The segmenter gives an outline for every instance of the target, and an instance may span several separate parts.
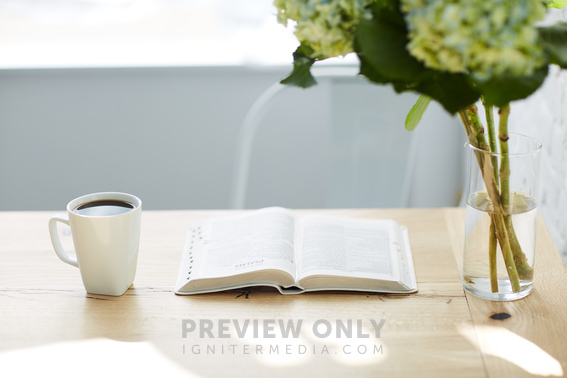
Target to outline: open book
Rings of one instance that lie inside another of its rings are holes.
[[[210,219],[188,232],[175,291],[176,294],[196,294],[255,286],[273,286],[283,294],[295,294],[309,291],[328,290],[349,290],[391,293],[409,293],[417,291],[417,287],[407,229],[390,220],[359,219],[324,215],[309,215],[296,219],[290,210],[274,207],[254,211],[241,215]]]

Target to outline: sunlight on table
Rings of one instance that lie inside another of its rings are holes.
[[[383,343],[374,337],[374,331],[369,327],[362,327],[359,333],[357,324],[352,325],[350,337],[343,333],[338,336],[333,324],[332,332],[326,337],[317,337],[313,331],[314,322],[303,322],[299,336],[295,337],[281,335],[281,330],[271,329],[270,333],[275,333],[273,338],[262,337],[265,328],[259,323],[257,333],[249,328],[242,338],[237,339],[240,344],[237,349],[241,351],[246,348],[245,354],[251,354],[262,364],[275,367],[296,366],[305,365],[319,355],[329,357],[339,364],[349,366],[367,366],[382,363],[387,357]],[[327,331],[320,324],[317,329],[320,335]],[[358,337],[359,334],[365,334],[369,337]],[[231,339],[231,344],[236,340]]]
[[[296,366],[305,364],[312,359],[313,353],[307,345],[308,342],[303,331],[297,338],[291,337],[284,337],[280,334],[276,334],[276,338],[267,338],[255,336],[251,328],[245,334],[243,338],[237,339],[241,344],[255,347],[251,352],[260,363],[270,366],[278,367],[289,366]],[[258,325],[258,335],[264,335],[264,326]],[[259,349],[263,352],[258,353]]]
[[[145,377],[149,376],[175,378],[188,377],[192,378],[201,377],[183,369],[170,360],[149,342],[124,342],[101,338],[59,343],[13,351],[0,352],[0,364],[3,373],[10,373],[6,376],[43,376],[50,372],[57,372],[58,377],[69,377],[73,376],[90,377],[115,376],[132,377],[138,376]]]
[[[531,374],[542,376],[563,376],[564,372],[559,361],[538,346],[532,342],[504,328],[485,326],[459,328],[460,333],[467,338],[467,340],[478,347],[482,343],[482,350],[486,354],[501,358],[516,365]]]
[[[368,337],[349,337],[345,338],[343,334],[335,331],[328,337],[323,339],[325,344],[334,350],[338,350],[338,354],[331,353],[331,357],[339,364],[350,366],[367,366],[379,364],[385,361],[388,356],[387,352],[387,348],[381,340],[375,337],[374,330],[369,327],[362,326],[359,331],[359,324],[354,323],[352,329],[352,336],[363,335],[368,335]],[[317,340],[311,335],[313,341]],[[314,325],[309,324],[310,328]],[[324,330],[319,331],[324,333]]]

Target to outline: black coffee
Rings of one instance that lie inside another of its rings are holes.
[[[83,204],[74,209],[73,212],[80,215],[89,216],[110,216],[119,215],[130,211],[134,209],[133,205],[127,202],[118,200],[97,200],[99,201],[94,201]]]

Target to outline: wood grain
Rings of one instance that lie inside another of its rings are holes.
[[[516,376],[517,366],[482,352],[483,346],[470,337],[471,330],[476,335],[475,327],[487,325],[508,329],[540,346],[564,365],[567,358],[558,341],[567,337],[565,324],[557,325],[562,306],[552,309],[565,294],[564,287],[554,285],[565,273],[545,227],[540,227],[537,269],[546,270],[555,278],[551,281],[536,274],[536,291],[525,301],[503,305],[512,315],[512,321],[489,321],[484,318],[494,305],[466,297],[461,287],[456,254],[463,227],[461,210],[444,209],[296,210],[298,216],[316,212],[365,218],[391,218],[408,227],[418,282],[418,293],[411,295],[373,295],[361,293],[311,293],[288,297],[271,291],[229,292],[184,297],[173,294],[186,231],[206,217],[230,214],[234,211],[144,211],[137,275],[133,286],[122,297],[107,297],[88,294],[84,291],[78,270],[60,261],[53,251],[46,224],[54,212],[0,212],[0,358],[17,352],[32,355],[32,346],[56,350],[57,342],[71,343],[98,338],[130,342],[147,341],[188,376],[215,377],[238,375],[282,377],[297,376],[421,376],[425,377],[486,376],[487,368],[491,376]],[[229,328],[231,337],[226,339],[201,337],[195,331],[182,338],[183,319],[200,320],[228,320],[265,319],[302,320],[304,325],[299,339],[239,339],[232,324]],[[366,331],[371,331],[369,319],[386,319],[379,338],[316,338],[310,326],[320,318],[330,322],[362,319]],[[307,345],[308,353],[244,354],[246,344],[252,351],[258,344],[268,348],[270,344],[284,346]],[[344,353],[345,344],[351,348],[381,346],[383,353],[371,354]],[[62,235],[64,244],[72,246],[70,235]],[[202,354],[192,354],[191,347],[200,345]],[[219,349],[230,350],[232,344],[237,352],[220,354]],[[33,363],[20,368],[33,373]],[[329,348],[330,354],[321,353],[323,346]],[[205,353],[207,347],[216,349],[215,353]]]

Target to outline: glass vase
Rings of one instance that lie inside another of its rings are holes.
[[[507,301],[519,299],[528,295],[532,289],[536,239],[538,186],[541,143],[535,139],[522,135],[510,133],[508,141],[508,153],[494,153],[478,149],[467,143],[467,169],[465,239],[462,280],[464,289],[471,294],[481,298],[497,301]]]

